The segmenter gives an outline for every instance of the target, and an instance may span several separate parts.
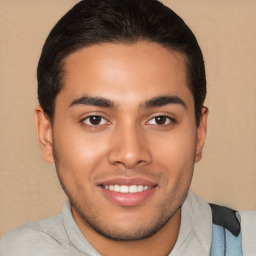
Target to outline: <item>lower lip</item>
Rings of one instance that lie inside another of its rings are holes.
[[[112,202],[117,205],[122,206],[129,207],[133,207],[139,205],[143,203],[150,198],[155,191],[156,191],[156,187],[152,187],[152,188],[141,192],[135,193],[122,193],[109,190],[102,187],[100,187],[104,195]]]

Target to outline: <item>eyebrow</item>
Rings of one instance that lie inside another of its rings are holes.
[[[117,106],[115,102],[109,99],[108,99],[101,97],[95,97],[83,96],[79,98],[74,100],[73,100],[69,106],[70,107],[77,105],[97,106],[98,107],[109,108],[113,109],[117,108]],[[176,96],[168,96],[164,95],[166,96],[161,96],[155,97],[146,101],[139,106],[142,108],[146,108],[159,107],[164,106],[170,104],[178,104],[182,106],[183,106],[186,110],[187,106],[184,101],[180,98]]]
[[[95,97],[83,96],[79,98],[74,100],[69,106],[70,107],[77,105],[81,105],[94,106],[106,108],[116,108],[116,104],[112,101],[108,99],[100,97]]]
[[[177,96],[158,96],[146,101],[146,102],[142,104],[142,108],[160,107],[163,106],[170,104],[178,104],[182,106],[183,106],[186,110],[187,106],[183,100]]]

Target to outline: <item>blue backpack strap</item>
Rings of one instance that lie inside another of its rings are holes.
[[[239,214],[235,211],[229,208],[213,204],[210,204],[212,211],[213,220],[212,233],[212,240],[210,256],[242,256],[242,242],[240,224],[238,217]]]

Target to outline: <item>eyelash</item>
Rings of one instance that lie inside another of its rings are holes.
[[[96,129],[106,125],[112,124],[107,119],[99,115],[91,115],[81,120],[81,122],[82,124],[91,128]],[[155,125],[163,128],[171,124],[176,122],[176,120],[175,119],[170,117],[166,115],[156,115],[158,116],[151,117],[149,121],[146,122],[146,125]],[[100,122],[99,124],[93,124],[89,121],[91,123],[86,123],[86,121],[91,119],[92,118],[98,118]],[[165,121],[163,124],[157,124],[156,121],[156,118],[164,118],[164,122]],[[151,124],[150,122],[154,120],[155,122],[155,123]],[[166,122],[167,121],[168,121],[167,125]],[[101,122],[103,121],[104,123]]]
[[[164,118],[166,123],[167,120],[169,122],[167,123],[161,124],[157,124],[157,123],[151,125],[157,125],[159,127],[167,127],[167,126],[172,124],[176,122],[176,120],[175,119],[170,117],[171,116],[163,115],[158,115],[153,117],[146,123],[148,123],[153,120],[155,120],[156,123],[156,117],[157,118]],[[150,125],[152,124],[147,124]]]
[[[105,118],[99,115],[90,115],[80,121],[83,123],[83,124],[92,128],[98,128],[98,127],[106,125],[111,123]],[[99,124],[92,124],[92,123],[90,124],[86,123],[86,121],[91,119],[92,118],[96,118],[100,119],[100,123]],[[103,124],[101,123],[104,119],[105,121],[105,123]]]

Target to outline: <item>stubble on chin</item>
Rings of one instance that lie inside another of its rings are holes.
[[[97,209],[90,200],[85,200],[89,197],[81,186],[73,184],[72,185],[70,181],[66,182],[61,172],[64,168],[56,150],[54,142],[52,146],[57,175],[61,186],[63,190],[69,199],[74,219],[79,218],[79,222],[83,222],[83,226],[88,226],[96,232],[102,236],[111,240],[116,241],[135,241],[145,239],[151,237],[167,224],[180,207],[186,197],[187,193],[179,194],[176,198],[171,196],[169,201],[155,207],[156,211],[155,215],[151,219],[149,224],[138,226],[135,228],[130,229],[122,230],[122,226],[117,224],[110,226],[102,220],[102,212]]]

